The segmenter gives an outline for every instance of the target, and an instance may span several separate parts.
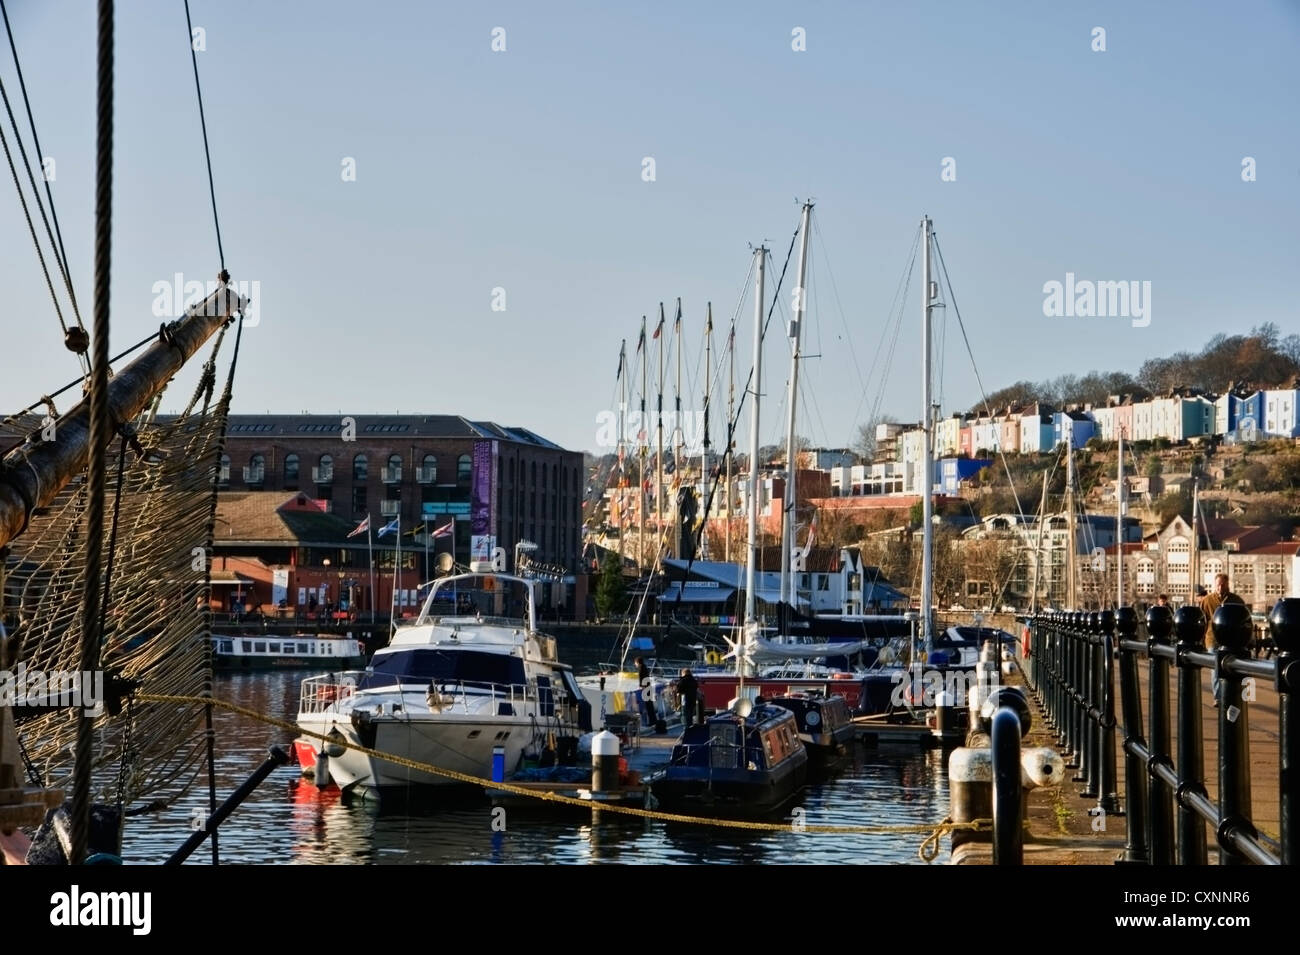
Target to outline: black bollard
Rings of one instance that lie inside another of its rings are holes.
[[[1225,670],[1226,661],[1233,658],[1248,659],[1253,627],[1250,609],[1242,603],[1225,603],[1218,608],[1213,617],[1216,665],[1215,672],[1220,682],[1219,733],[1218,751],[1220,822],[1217,835],[1221,865],[1245,865],[1249,861],[1231,845],[1229,834],[1233,829],[1256,837],[1256,831],[1250,822],[1251,794],[1249,761],[1248,708],[1243,696],[1241,678]]]
[[[1203,779],[1202,680],[1200,666],[1184,658],[1187,653],[1204,651],[1205,618],[1199,607],[1185,606],[1178,609],[1174,620],[1178,674],[1178,744],[1177,765],[1179,785],[1176,795],[1179,803],[1178,820],[1178,865],[1205,865],[1207,861],[1205,822],[1185,801],[1185,793],[1205,794]]]
[[[1276,687],[1279,694],[1280,752],[1279,756],[1281,860],[1284,865],[1295,864],[1300,860],[1300,820],[1296,817],[1300,808],[1300,761],[1295,750],[1297,743],[1297,715],[1300,710],[1294,695],[1300,684],[1300,598],[1283,598],[1276,603],[1268,619],[1276,651]]]
[[[992,765],[993,861],[994,865],[1023,865],[1022,775],[1020,755],[1022,724],[1014,709],[1008,706],[999,706],[992,716],[990,732]]]
[[[1139,665],[1137,652],[1130,644],[1136,640],[1138,621],[1136,613],[1132,607],[1120,607],[1114,615],[1118,634],[1120,659],[1121,698],[1125,736],[1124,741],[1126,801],[1126,841],[1124,861],[1131,863],[1144,863],[1148,861],[1147,835],[1147,784],[1143,759],[1137,750],[1146,746],[1143,729],[1139,681]]]
[[[1162,766],[1172,771],[1173,763],[1170,751],[1172,743],[1169,685],[1170,660],[1155,650],[1172,644],[1173,614],[1168,607],[1154,606],[1147,611],[1149,696],[1150,752],[1147,786],[1149,809],[1149,849],[1151,865],[1172,865],[1174,860],[1174,791],[1158,771]]]
[[[1097,662],[1097,674],[1099,690],[1098,702],[1098,742],[1096,754],[1099,764],[1097,779],[1098,808],[1113,816],[1123,812],[1117,790],[1116,723],[1114,696],[1114,640],[1115,616],[1112,611],[1106,610],[1093,615],[1097,640],[1094,656]]]

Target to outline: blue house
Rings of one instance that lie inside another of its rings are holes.
[[[1227,397],[1228,422],[1224,440],[1230,443],[1248,443],[1258,440],[1264,436],[1264,394],[1260,390],[1249,394],[1230,393]]]
[[[1096,433],[1096,424],[1087,413],[1079,411],[1056,412],[1053,417],[1053,430],[1054,446],[1058,446],[1067,441],[1076,449],[1084,446]]]
[[[954,496],[960,492],[960,484],[969,480],[982,469],[991,465],[993,461],[986,459],[976,459],[953,457],[936,460],[934,468],[934,486],[937,493]]]

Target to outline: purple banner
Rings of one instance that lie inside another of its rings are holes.
[[[492,534],[493,441],[479,441],[474,444],[472,467],[471,528],[471,534],[475,536],[484,536]]]

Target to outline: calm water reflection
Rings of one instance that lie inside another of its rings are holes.
[[[919,835],[823,835],[789,832],[757,832],[665,823],[604,813],[597,821],[581,809],[566,815],[512,808],[507,811],[505,832],[493,831],[492,809],[484,800],[467,799],[395,808],[341,799],[337,791],[322,792],[300,778],[297,765],[277,769],[220,829],[221,862],[242,864],[589,863],[918,863]],[[808,825],[867,825],[932,823],[948,814],[947,783],[938,753],[888,748],[857,751],[847,769],[831,782],[806,789],[800,800]],[[224,798],[252,772],[272,744],[289,744],[292,734],[220,709],[214,715],[218,736],[218,800]],[[187,838],[192,810],[207,807],[205,773],[196,789],[163,813],[130,821],[124,842],[128,862],[149,864],[163,861]],[[288,720],[295,716],[301,673],[220,675],[215,689],[219,697]],[[210,849],[206,844],[191,857],[189,864],[210,863]]]

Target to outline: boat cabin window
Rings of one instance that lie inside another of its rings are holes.
[[[306,654],[310,652],[308,644],[303,643],[299,643],[297,646],[297,652],[300,654]]]
[[[254,652],[261,653],[266,652],[266,643],[261,641],[253,643]]]
[[[274,653],[280,653],[280,643],[270,643],[269,646],[269,652]]]
[[[219,641],[218,652],[226,654],[230,654],[232,651],[232,641],[227,640]]]
[[[390,686],[397,677],[404,683],[460,683],[472,686],[520,686],[526,683],[523,661],[516,656],[468,650],[415,649],[404,652],[389,654],[376,661],[371,672],[362,679],[365,686]]]

